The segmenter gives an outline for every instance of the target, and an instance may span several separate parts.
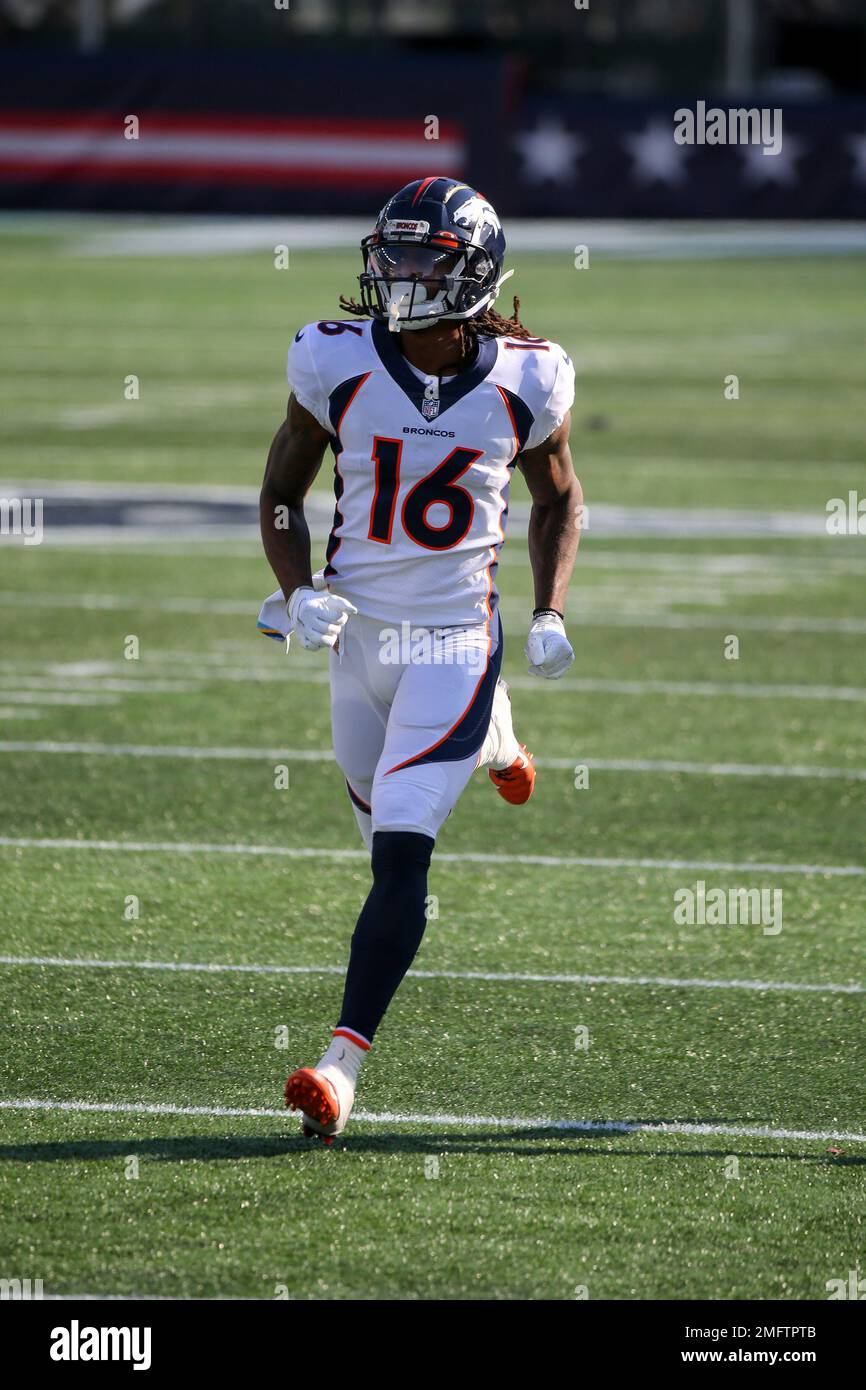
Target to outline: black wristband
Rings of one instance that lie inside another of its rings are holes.
[[[557,616],[560,620],[564,622],[564,614],[552,608],[546,607],[542,608],[533,609],[533,620],[544,614],[551,614]]]

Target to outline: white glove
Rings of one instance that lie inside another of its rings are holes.
[[[300,586],[293,591],[286,605],[291,630],[296,633],[302,646],[307,649],[333,648],[350,615],[357,614],[357,609],[347,600],[337,595],[326,592],[317,593],[310,587]]]
[[[529,674],[554,680],[562,677],[575,658],[574,652],[567,638],[563,621],[557,614],[546,610],[533,619],[524,651],[529,664]]]

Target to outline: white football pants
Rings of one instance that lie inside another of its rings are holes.
[[[370,849],[374,830],[414,831],[435,838],[479,762],[479,754],[490,724],[492,703],[503,652],[498,614],[486,625],[425,629],[405,622],[399,629],[360,615],[350,618],[330,659],[332,734],[336,760],[344,776],[363,840]]]

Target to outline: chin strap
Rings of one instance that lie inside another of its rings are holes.
[[[405,293],[397,302],[390,302],[388,308],[388,327],[390,332],[397,332],[427,327],[436,322],[447,321],[458,321],[463,322],[474,317],[478,310],[471,313],[434,315],[429,319],[401,319],[399,310],[408,297]],[[491,306],[497,298],[503,284],[515,274],[514,268],[504,272],[496,283],[485,307]]]

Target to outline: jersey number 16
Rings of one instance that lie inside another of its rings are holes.
[[[417,483],[406,496],[401,511],[401,527],[412,541],[425,548],[438,551],[453,548],[465,537],[472,523],[474,504],[471,494],[456,482],[484,452],[456,446],[439,465]],[[396,503],[399,487],[403,441],[377,436],[373,440],[372,459],[375,464],[375,489],[370,515],[368,538],[383,544],[391,544]],[[427,520],[428,509],[437,503],[444,504],[449,510],[448,520],[442,526],[431,526]]]

